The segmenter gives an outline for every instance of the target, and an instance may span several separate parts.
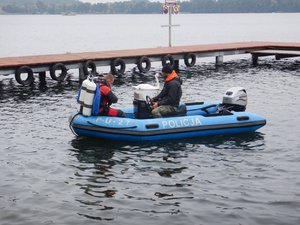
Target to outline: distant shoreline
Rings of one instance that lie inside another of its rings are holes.
[[[141,1],[134,0],[128,1],[121,1],[110,3],[85,3],[75,0],[20,0],[16,1],[4,0],[0,0],[0,14],[31,14],[36,15],[40,14],[57,15],[68,12],[72,12],[79,15],[82,14],[158,14],[162,13],[164,4],[163,1],[159,2],[155,2],[147,0]],[[271,0],[253,0],[249,1],[239,0],[224,0],[182,1],[178,0],[176,3],[176,12],[185,14],[189,13],[194,14],[216,14],[220,13],[224,14],[247,13],[300,13],[300,0],[294,0],[277,1]],[[175,6],[172,4],[165,8],[164,10],[166,14],[175,10]]]
[[[94,15],[159,15],[162,13],[85,13],[79,14],[81,13],[67,14],[62,13],[52,14],[34,14],[16,13],[0,13],[0,16],[7,15],[5,16],[24,15],[34,15],[38,16],[51,15],[71,16],[75,16]],[[238,13],[233,13],[235,12],[227,13],[191,13],[185,12],[187,13],[179,13],[182,15],[202,14],[204,15],[211,14],[299,14],[300,12],[256,12]]]

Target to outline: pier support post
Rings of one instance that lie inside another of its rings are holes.
[[[252,54],[252,65],[257,66],[258,62],[258,56],[256,54]]]
[[[179,73],[179,60],[174,60],[174,70],[177,72],[175,73]]]
[[[46,84],[46,73],[44,70],[43,72],[39,72],[39,78],[40,84]]]
[[[83,66],[81,64],[79,67],[79,80],[80,82],[84,80],[85,79],[85,75],[83,70]]]
[[[216,56],[216,66],[220,66],[223,65],[223,56]]]

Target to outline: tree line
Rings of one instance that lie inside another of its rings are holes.
[[[162,13],[162,2],[151,2],[147,0],[134,0],[122,2],[106,3],[98,3],[94,4],[81,2],[77,0],[20,0],[16,1],[12,0],[0,0],[0,13],[5,14],[60,14],[68,12],[71,12],[79,14],[147,14]],[[261,13],[284,12],[300,12],[300,0],[191,0],[189,1],[177,1],[180,6],[180,12],[183,13]]]

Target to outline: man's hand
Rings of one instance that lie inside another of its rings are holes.
[[[156,102],[152,102],[152,108],[154,109],[158,107],[158,103]]]

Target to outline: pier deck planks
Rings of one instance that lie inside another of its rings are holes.
[[[289,51],[300,51],[300,43],[288,42],[236,42],[234,43],[206,44],[200,45],[179,46],[136,49],[105,51],[92,52],[74,53],[69,53],[57,54],[10,57],[6,57],[0,58],[0,69],[14,68],[25,65],[30,66],[35,66],[48,65],[60,62],[65,63],[77,63],[89,60],[98,61],[111,60],[115,58],[137,58],[143,56],[153,57],[163,56],[167,54],[184,54],[189,52],[196,53],[202,53],[244,50],[249,53],[256,50],[281,49]]]

